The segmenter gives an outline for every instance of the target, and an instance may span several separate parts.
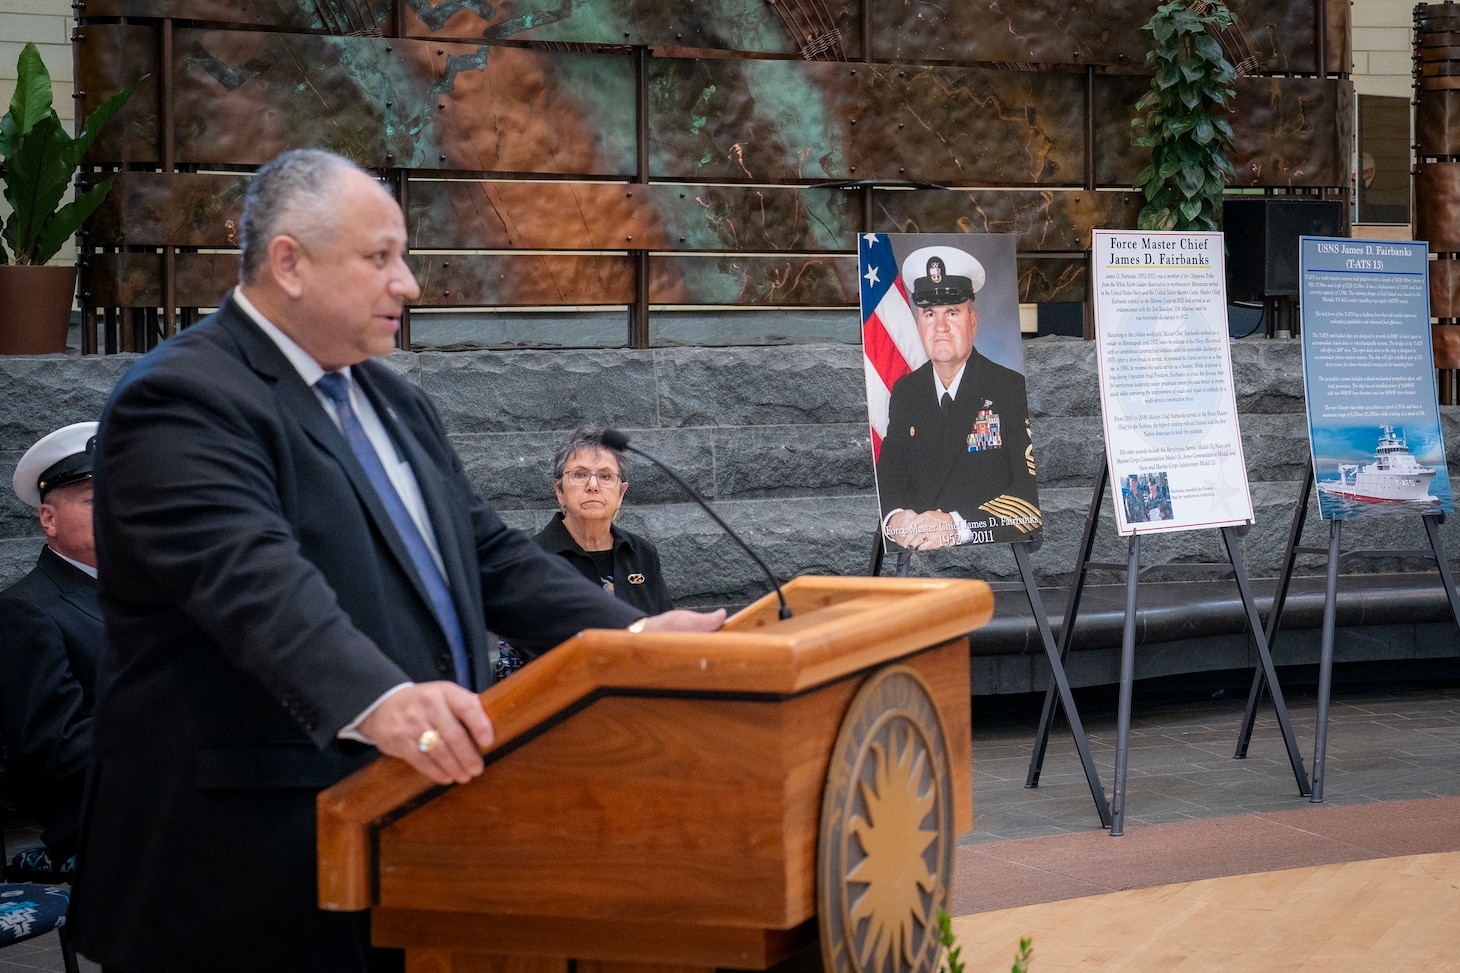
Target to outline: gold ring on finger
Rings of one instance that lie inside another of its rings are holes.
[[[441,737],[438,731],[432,728],[429,728],[422,732],[418,738],[417,745],[418,751],[424,754],[429,754],[441,743]]]

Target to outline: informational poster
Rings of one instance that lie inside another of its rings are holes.
[[[888,551],[1023,540],[1041,529],[1017,303],[1017,269],[1013,236],[986,234],[864,234],[859,245],[865,368],[872,444],[883,536]]]
[[[1107,457],[1118,528],[1120,535],[1238,525],[1253,519],[1233,386],[1226,309],[1223,239],[1222,234],[1099,230],[1093,233],[1093,282],[1098,359]]]
[[[1300,241],[1300,289],[1304,378],[1315,481],[1322,518],[1335,519],[1379,515],[1451,512],[1453,505],[1439,418],[1430,331],[1427,247],[1426,243],[1304,237]]]

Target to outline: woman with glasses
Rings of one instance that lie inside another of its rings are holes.
[[[673,608],[663,577],[658,554],[653,542],[614,525],[628,487],[626,456],[601,444],[601,427],[586,425],[575,429],[554,455],[553,484],[560,511],[534,539],[544,550],[566,557],[583,575],[650,616]]]

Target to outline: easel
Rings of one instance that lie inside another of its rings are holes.
[[[1064,708],[1074,741],[1102,827],[1112,827],[1112,814],[1090,750],[1088,740],[1077,711],[1068,681],[1028,556],[1039,547],[1037,541],[1021,540],[1010,545],[1019,569],[1022,585],[1050,664],[1052,684],[1047,691],[1046,708],[1056,692]],[[884,550],[884,539],[880,530],[875,534],[869,574],[875,576],[881,572]],[[901,577],[909,574],[912,551],[901,548],[897,553],[896,574]],[[1047,727],[1043,737],[1047,742],[1048,732]]]
[[[1110,832],[1113,837],[1123,834],[1134,668],[1137,587],[1140,575],[1158,567],[1170,570],[1227,570],[1233,574],[1261,660],[1259,672],[1264,674],[1272,693],[1275,708],[1300,795],[1309,795],[1308,780],[1271,659],[1268,639],[1261,624],[1243,562],[1240,541],[1248,526],[1220,528],[1228,558],[1226,563],[1174,564],[1140,567],[1140,533],[1131,534],[1126,563],[1091,561],[1095,537],[1109,477],[1108,461],[1104,459],[1089,509],[1076,567],[1075,578],[1066,609],[1058,653],[1051,656],[1051,666],[1061,673],[1073,642],[1073,634],[1086,578],[1091,570],[1124,570],[1127,578],[1119,689],[1117,738]],[[1025,786],[1037,786],[1055,713],[1054,692],[1047,691],[1042,715]]]
[[[1299,546],[1315,481],[1312,459],[1310,454],[1291,527],[1281,575],[1265,633],[1265,641],[1270,647],[1278,632],[1297,556],[1301,554],[1328,555],[1320,654],[1319,677],[1311,799],[1313,803],[1322,803],[1326,757],[1328,713],[1331,692],[1336,620],[1338,564],[1344,556],[1386,557],[1433,557],[1457,626],[1460,629],[1460,601],[1439,534],[1444,514],[1420,514],[1431,547],[1427,549],[1357,549],[1345,552],[1340,547],[1342,517],[1330,520],[1330,538],[1327,548],[1304,548]],[[1273,676],[1259,668],[1254,675],[1235,755],[1239,759],[1245,757],[1263,690]]]

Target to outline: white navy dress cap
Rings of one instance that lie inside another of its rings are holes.
[[[986,272],[980,261],[959,248],[947,246],[923,247],[908,255],[902,263],[902,276],[904,283],[912,285],[911,298],[916,306],[923,307],[961,303],[972,300],[986,282]]]
[[[17,466],[12,482],[15,493],[28,506],[38,508],[49,490],[90,478],[98,423],[93,421],[72,424],[46,435],[27,450]]]

